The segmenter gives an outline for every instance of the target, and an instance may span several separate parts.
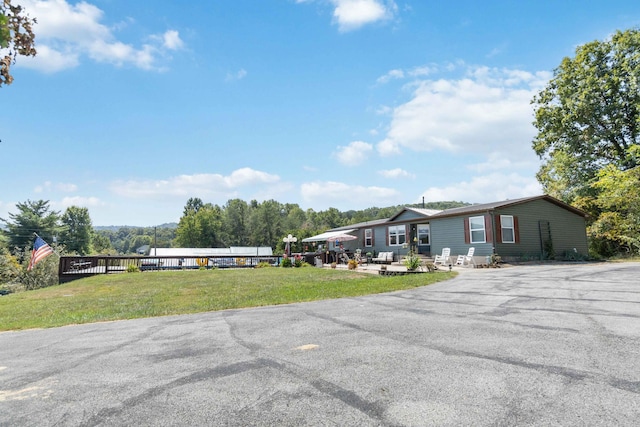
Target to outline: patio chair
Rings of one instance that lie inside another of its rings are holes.
[[[345,264],[348,264],[349,260],[349,256],[345,253],[341,253],[340,256],[340,261]]]
[[[474,247],[470,247],[467,254],[465,255],[458,255],[455,265],[463,266],[468,265],[473,265],[475,268],[475,262],[473,257],[475,249]]]
[[[439,264],[443,265],[447,265],[449,262],[450,252],[450,248],[443,248],[442,251],[441,255],[435,255],[433,263],[435,265]]]

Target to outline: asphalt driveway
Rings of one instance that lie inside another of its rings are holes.
[[[387,426],[638,425],[640,418],[640,263],[609,263],[519,267],[465,271],[455,280],[418,289],[364,297],[251,309],[75,326],[0,334],[0,426],[193,425],[256,426]]]

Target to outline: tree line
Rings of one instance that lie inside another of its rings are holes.
[[[317,212],[312,209],[303,210],[296,204],[281,203],[274,200],[246,202],[240,199],[232,199],[222,206],[204,202],[199,198],[189,198],[184,207],[183,214],[176,225],[171,224],[152,227],[93,227],[88,208],[70,206],[62,213],[51,209],[49,200],[28,201],[16,204],[17,212],[9,214],[7,219],[0,218],[5,227],[0,232],[0,250],[15,256],[29,252],[36,234],[65,253],[81,255],[120,255],[135,254],[140,247],[194,247],[269,246],[277,253],[282,253],[284,249],[283,237],[291,234],[299,238],[293,251],[304,250],[301,240],[332,228],[389,217],[396,213],[402,206],[397,206],[342,212],[334,208]],[[431,209],[441,209],[466,205],[462,202],[438,202],[424,205]]]

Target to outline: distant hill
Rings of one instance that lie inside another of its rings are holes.
[[[121,225],[99,226],[93,226],[93,229],[97,231],[110,231],[115,232],[123,228],[146,228],[146,229],[155,227],[159,228],[176,229],[179,223],[172,222],[170,223],[166,223],[155,226],[139,226]]]

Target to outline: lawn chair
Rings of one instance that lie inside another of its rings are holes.
[[[465,255],[458,255],[455,265],[462,266],[469,265],[473,265],[475,268],[475,262],[473,257],[475,249],[476,248],[472,247],[468,249],[468,253]]]
[[[345,264],[348,264],[349,260],[349,256],[345,253],[341,253],[343,254],[340,254],[340,261]]]
[[[444,266],[444,265],[448,265],[449,261],[450,253],[450,248],[443,248],[441,256],[436,254],[434,260],[433,264],[435,265],[440,264]]]

